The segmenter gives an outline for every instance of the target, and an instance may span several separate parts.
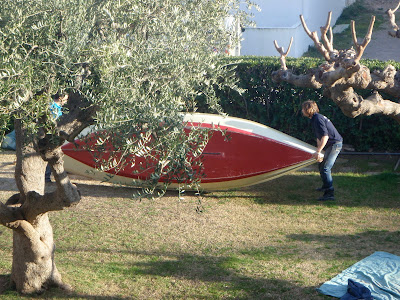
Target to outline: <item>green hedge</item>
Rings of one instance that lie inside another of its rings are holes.
[[[353,119],[346,117],[330,99],[322,96],[322,91],[305,88],[298,88],[290,84],[284,83],[277,84],[271,81],[271,73],[280,68],[279,58],[275,57],[238,57],[225,59],[224,64],[237,64],[236,74],[241,88],[246,89],[245,93],[241,95],[234,91],[228,90],[218,92],[223,110],[230,115],[255,121],[264,124],[315,145],[315,141],[308,119],[303,117],[301,113],[301,103],[309,99],[318,102],[321,113],[330,118],[344,138],[344,143],[351,145],[358,151],[386,151],[391,152],[400,150],[400,125],[392,119],[384,116],[363,116]],[[298,74],[305,74],[307,69],[318,66],[323,60],[313,58],[287,59],[287,66]],[[383,69],[388,63],[375,60],[363,60],[362,63],[371,69]],[[358,91],[363,97],[368,96],[372,91]],[[390,63],[400,70],[400,64],[392,61]],[[399,100],[384,94],[385,99]]]

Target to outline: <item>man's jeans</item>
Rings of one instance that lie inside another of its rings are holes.
[[[323,185],[322,187],[327,190],[334,190],[333,185],[333,181],[331,173],[331,170],[342,148],[342,142],[338,142],[331,145],[326,148],[323,161],[319,164],[319,169],[322,181],[323,181]]]
[[[51,180],[51,172],[52,172],[50,167],[48,163],[46,166],[45,175],[45,182],[50,182]]]

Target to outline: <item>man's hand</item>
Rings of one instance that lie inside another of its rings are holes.
[[[319,152],[315,152],[313,155],[313,156],[317,161],[318,162],[322,162],[324,157],[324,155]]]

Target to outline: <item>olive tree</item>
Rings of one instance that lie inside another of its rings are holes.
[[[55,245],[48,212],[64,209],[78,204],[81,198],[79,190],[70,180],[63,166],[63,154],[60,147],[65,141],[72,141],[88,125],[95,124],[107,134],[98,140],[112,144],[119,159],[102,163],[104,167],[118,167],[118,161],[123,162],[124,155],[137,154],[157,157],[151,183],[167,172],[195,181],[196,174],[192,173],[190,157],[202,151],[198,136],[182,134],[182,112],[196,111],[199,99],[212,110],[220,111],[214,89],[218,86],[236,87],[230,69],[217,62],[237,39],[225,22],[227,17],[242,17],[239,1],[229,0],[207,1],[201,0],[1,0],[0,5],[0,120],[3,127],[11,118],[14,122],[17,143],[15,178],[19,193],[0,203],[0,223],[13,231],[13,255],[11,279],[20,293],[38,293],[53,285],[69,288],[62,280],[55,263]],[[69,99],[63,115],[55,120],[50,109],[51,97],[58,93],[68,93]],[[45,190],[44,174],[47,163],[51,168],[55,181],[54,191]]]
[[[306,87],[323,90],[323,95],[333,100],[345,115],[352,118],[362,115],[368,115],[379,114],[388,116],[400,123],[400,104],[383,98],[380,92],[399,98],[400,94],[400,73],[392,65],[388,65],[385,69],[372,71],[362,64],[361,59],[364,51],[371,39],[375,17],[371,17],[369,28],[364,38],[360,42],[357,37],[354,20],[351,24],[351,29],[354,46],[349,49],[337,50],[334,47],[331,23],[331,14],[329,12],[326,24],[320,28],[321,32],[320,38],[316,31],[311,32],[308,28],[304,18],[300,16],[301,22],[305,31],[324,58],[325,62],[319,66],[309,70],[307,74],[298,75],[286,67],[286,57],[290,51],[291,41],[286,52],[274,41],[276,48],[280,55],[281,69],[273,72],[272,77],[277,82],[285,81],[300,87]],[[389,33],[390,36],[399,37],[399,29],[395,21],[395,13],[400,4],[395,9],[387,11],[392,29]],[[365,98],[358,94],[359,90],[371,90],[371,95]]]

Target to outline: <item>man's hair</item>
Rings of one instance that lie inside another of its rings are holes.
[[[54,100],[58,100],[58,99],[63,97],[69,94],[66,92],[57,92],[57,93],[52,95],[51,98]]]
[[[315,101],[308,100],[302,103],[302,108],[310,117],[314,115],[315,113],[319,113],[319,109]]]

